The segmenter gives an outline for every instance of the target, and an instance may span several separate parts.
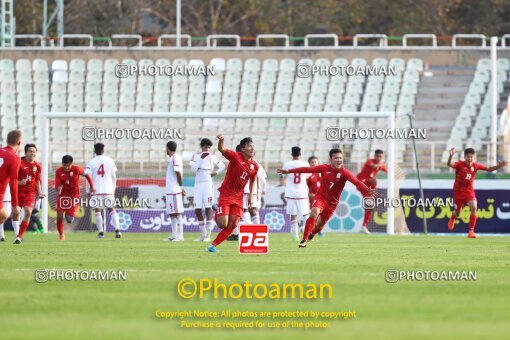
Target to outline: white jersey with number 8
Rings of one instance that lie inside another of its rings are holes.
[[[303,173],[290,173],[286,175],[285,198],[301,199],[308,198],[308,188],[306,180],[311,174]],[[287,162],[283,164],[283,169],[287,170],[300,167],[309,167],[309,164],[307,162],[300,160],[293,160]]]
[[[85,172],[91,175],[96,195],[113,195],[115,192],[115,185],[114,181],[117,168],[114,161],[109,157],[103,155],[99,155],[90,160],[85,168]]]

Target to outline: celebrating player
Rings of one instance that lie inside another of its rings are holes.
[[[190,164],[195,175],[194,201],[195,211],[199,224],[201,235],[196,241],[210,242],[210,235],[214,225],[212,213],[212,207],[214,203],[214,190],[212,177],[220,173],[226,168],[225,164],[210,152],[213,143],[210,139],[205,138],[200,141],[201,152],[193,154]],[[201,210],[205,210],[205,221]]]
[[[365,163],[361,171],[357,176],[357,178],[370,188],[375,190],[377,185],[376,175],[380,171],[387,172],[387,167],[382,162],[384,152],[380,149],[376,149],[374,154],[374,158],[368,159]],[[372,210],[366,209],[364,214],[364,218],[361,231],[366,234],[371,234],[367,227],[371,217]]]
[[[299,241],[299,235],[298,218],[301,220],[306,220],[310,211],[310,205],[308,197],[308,188],[307,181],[310,176],[308,173],[294,173],[286,175],[285,195],[286,203],[286,211],[291,217],[291,231],[292,236],[295,241]],[[284,163],[282,169],[286,170],[303,167],[309,167],[308,163],[301,160],[301,148],[294,145],[291,149],[292,160]]]
[[[217,135],[218,141],[218,149],[229,162],[224,180],[219,190],[220,194],[216,214],[216,223],[221,230],[214,241],[206,250],[210,252],[217,252],[216,246],[220,244],[227,239],[237,225],[243,213],[243,198],[244,188],[249,180],[250,184],[250,191],[248,199],[248,204],[251,208],[256,177],[258,170],[258,165],[253,159],[255,152],[254,144],[250,136],[240,140],[241,152],[235,152],[224,147],[224,135]]]
[[[104,155],[104,144],[97,142],[94,146],[94,152],[96,156],[86,164],[85,173],[91,175],[93,186],[90,186],[87,181],[86,192],[96,206],[94,208],[96,221],[96,225],[98,230],[98,238],[103,238],[107,227],[103,227],[106,222],[106,218],[103,220],[101,209],[107,208],[111,219],[111,225],[115,228],[116,238],[121,238],[119,218],[114,206],[111,202],[115,202],[116,176],[117,167],[114,161],[109,157]],[[96,193],[92,192],[93,187]]]
[[[320,188],[320,180],[321,178],[320,173],[313,173],[307,178],[306,182],[308,187],[308,190],[309,206],[312,206],[313,202],[315,199],[315,197],[318,192]],[[312,156],[308,158],[308,163],[310,167],[315,166],[319,164],[318,158],[316,156]],[[322,237],[322,231],[317,234]]]
[[[490,167],[474,162],[475,150],[471,148],[464,149],[464,160],[460,160],[452,164],[452,158],[456,152],[455,148],[452,148],[446,165],[456,170],[456,175],[453,190],[454,210],[448,224],[448,229],[453,232],[455,223],[464,205],[467,205],[470,209],[471,215],[470,213],[468,238],[476,238],[476,235],[474,231],[477,218],[477,202],[475,192],[473,186],[477,171],[480,170],[492,172],[508,164],[508,161],[501,161],[497,165]]]
[[[18,183],[19,187],[18,196],[19,206],[24,209],[21,214],[22,216],[22,221],[16,238],[14,242],[16,244],[21,244],[24,232],[27,230],[33,209],[37,198],[43,198],[44,196],[41,191],[41,165],[37,162],[35,160],[37,153],[37,147],[33,144],[26,144],[24,149],[25,153],[25,157],[21,160],[18,175]],[[19,220],[13,220],[12,223],[17,227],[19,224]]]
[[[18,130],[13,130],[8,133],[7,138],[7,146],[0,148],[0,225],[2,225],[2,241],[6,241],[3,232],[3,225],[10,215],[11,214],[12,220],[19,220],[20,210],[18,203],[18,174],[21,161],[17,153],[21,143],[21,132]],[[9,190],[10,198],[12,209],[11,213],[4,206],[4,202],[6,199],[6,190]],[[14,230],[15,235],[19,234],[17,229]]]
[[[340,196],[347,181],[353,183],[360,192],[365,196],[373,195],[374,190],[369,188],[355,177],[353,174],[343,167],[343,156],[341,150],[337,149],[331,149],[329,153],[330,160],[330,164],[324,164],[313,167],[303,167],[286,170],[287,169],[277,169],[277,172],[282,174],[295,173],[321,173],[321,183],[319,191],[315,197],[309,217],[306,221],[303,238],[299,244],[300,249],[306,247],[308,241],[312,240],[317,233],[321,231],[334,212],[339,202]]]
[[[183,164],[182,157],[176,153],[177,145],[174,141],[169,141],[166,146],[166,152],[169,157],[166,178],[166,211],[171,217],[171,222],[172,234],[165,240],[175,242],[184,241],[183,232],[183,228],[182,213],[184,212],[183,197],[185,193],[183,186]]]
[[[57,169],[55,175],[55,186],[57,193],[56,207],[57,217],[56,222],[60,240],[65,240],[63,219],[65,214],[66,223],[72,223],[74,219],[78,205],[76,199],[80,197],[79,181],[81,176],[85,177],[90,188],[90,192],[94,195],[95,191],[92,179],[89,173],[85,173],[84,169],[76,165],[73,165],[73,157],[70,155],[66,155],[62,157],[62,166]]]

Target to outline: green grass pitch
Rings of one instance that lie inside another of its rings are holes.
[[[312,243],[305,249],[299,249],[288,234],[270,234],[270,254],[258,256],[237,254],[237,242],[227,242],[219,246],[220,254],[205,253],[205,244],[191,241],[198,235],[185,234],[186,241],[182,243],[162,242],[166,234],[126,234],[118,241],[111,232],[101,241],[92,233],[68,233],[66,242],[58,242],[56,234],[26,235],[24,245],[12,245],[13,235],[8,233],[8,242],[0,243],[0,333],[2,339],[31,338],[64,339],[147,339],[162,338],[185,339],[306,339],[356,338],[361,339],[450,339],[507,338],[510,333],[510,245],[508,237],[485,237],[481,235],[475,240],[463,237],[362,235],[328,234]],[[157,319],[154,314],[157,309],[164,311],[206,310],[295,311],[299,310],[328,311],[356,311],[358,317],[347,320],[333,320],[329,329],[297,330],[277,330],[262,329],[219,330],[181,329],[177,320]],[[244,283],[247,279],[254,283],[330,283],[333,287],[333,298],[321,300],[215,300],[211,298],[186,300],[178,296],[176,288],[178,280],[186,278],[217,278],[223,283]],[[42,268],[80,270],[127,270],[127,281],[100,282],[62,281],[35,283],[34,270]],[[414,270],[477,271],[477,282],[434,282],[430,281],[386,283],[384,274],[387,269]]]

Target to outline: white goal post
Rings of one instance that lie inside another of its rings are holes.
[[[106,119],[111,118],[116,119],[141,118],[145,119],[160,118],[251,118],[324,118],[383,118],[387,119],[387,127],[390,131],[395,129],[395,112],[82,112],[44,112],[43,116],[42,149],[42,186],[43,192],[48,199],[48,176],[50,157],[50,147],[49,143],[50,127],[50,119]],[[392,201],[395,194],[395,140],[391,138],[387,138],[387,165],[388,169],[387,194],[388,201]],[[387,234],[394,234],[394,209],[388,206],[387,211]],[[42,204],[42,221],[47,232],[48,224],[48,203]]]

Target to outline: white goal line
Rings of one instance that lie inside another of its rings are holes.
[[[395,112],[71,112],[44,112],[42,149],[43,158],[42,189],[48,199],[48,177],[49,161],[50,157],[49,152],[49,119],[98,118],[209,118],[320,118],[383,118],[387,119],[387,128],[391,130],[395,130]],[[395,180],[395,140],[390,137],[387,141],[387,164],[388,170],[387,174],[388,180],[387,193],[387,197],[390,201],[394,198]],[[387,211],[387,234],[394,234],[394,209],[388,206]],[[48,202],[42,205],[42,218],[46,232],[48,227]]]

